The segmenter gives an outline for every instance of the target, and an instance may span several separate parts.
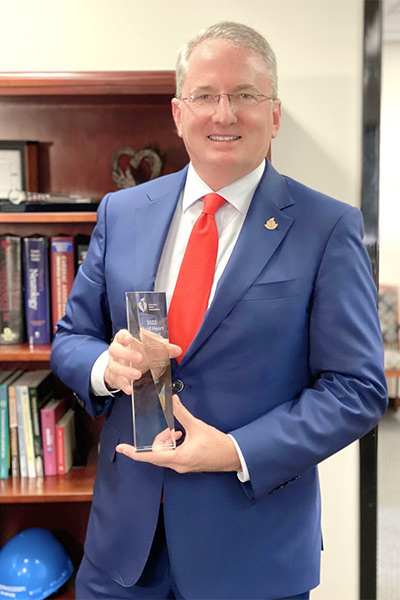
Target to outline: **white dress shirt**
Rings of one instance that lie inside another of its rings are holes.
[[[184,189],[179,199],[164,247],[157,273],[155,284],[155,291],[166,291],[167,309],[170,303],[187,243],[193,226],[202,211],[203,203],[202,197],[206,194],[214,191],[200,178],[190,163]],[[253,196],[265,169],[265,160],[255,170],[231,184],[216,191],[228,201],[217,211],[215,218],[219,236],[218,252],[214,277],[209,300],[209,306],[213,299],[218,282],[228,262],[242,227]],[[91,386],[94,393],[100,396],[111,394],[104,384],[104,374],[108,361],[108,350],[98,357],[92,368],[91,379]],[[230,435],[239,455],[242,466],[242,473],[238,473],[239,478],[242,482],[249,480],[249,475],[242,453],[234,437]]]

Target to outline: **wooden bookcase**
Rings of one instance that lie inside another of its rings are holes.
[[[164,155],[163,174],[175,171],[184,166],[187,160],[183,145],[176,133],[171,114],[170,101],[174,93],[174,77],[172,72],[81,72],[77,73],[0,73],[0,140],[31,140],[39,142],[38,159],[38,185],[41,192],[84,194],[99,199],[106,193],[116,189],[110,175],[113,154],[117,149],[128,146],[136,150],[149,146],[158,147]],[[74,468],[65,476],[0,480],[0,547],[16,533],[26,528],[35,526],[48,528],[60,539],[77,567],[81,558],[96,469],[96,443],[87,466]],[[96,221],[96,212],[58,212],[50,213],[0,212],[0,234],[10,233],[22,236],[38,233],[45,235],[91,233]],[[50,346],[36,346],[33,350],[26,344],[11,346],[0,346],[0,368],[49,368]],[[101,423],[88,421],[94,443],[97,438]],[[68,590],[58,594],[59,598],[73,598],[73,591]]]

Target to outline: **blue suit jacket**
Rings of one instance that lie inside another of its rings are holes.
[[[102,200],[88,255],[79,272],[53,345],[51,365],[60,378],[75,390],[91,415],[108,413],[101,435],[99,465],[85,548],[88,558],[124,586],[135,584],[146,561],[157,521],[161,491],[164,487],[165,526],[172,567],[180,592],[186,597],[211,599],[278,597],[299,593],[318,585],[321,543],[318,463],[370,430],[377,423],[387,404],[381,338],[376,309],[376,291],[371,278],[369,261],[362,243],[362,220],[359,210],[323,195],[277,173],[269,163],[256,191],[236,245],[199,332],[179,365],[173,364],[173,379],[181,379],[186,385],[179,398],[195,416],[225,432],[231,432],[240,445],[249,469],[251,481],[241,485],[235,473],[182,474],[135,462],[114,451],[119,442],[132,443],[131,399],[122,393],[99,404],[90,393],[91,366],[119,329],[126,327],[124,291],[153,289],[158,265],[173,214],[186,177],[186,170],[133,188],[108,195]],[[279,227],[269,231],[264,225],[272,216]]]

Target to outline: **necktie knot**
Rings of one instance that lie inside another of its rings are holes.
[[[209,193],[204,195],[203,200],[204,200],[203,211],[201,212],[208,214],[215,215],[216,211],[224,205],[226,201],[223,197],[216,193]]]

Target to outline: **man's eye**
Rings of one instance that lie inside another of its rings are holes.
[[[252,94],[243,92],[238,95],[241,100],[250,100],[254,99],[254,96]]]
[[[204,100],[206,101],[211,99],[212,98],[211,94],[201,94],[195,98],[198,100]]]

